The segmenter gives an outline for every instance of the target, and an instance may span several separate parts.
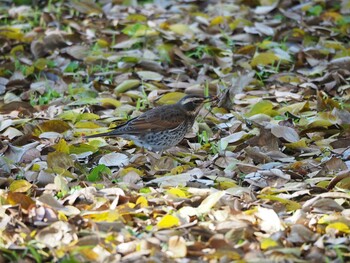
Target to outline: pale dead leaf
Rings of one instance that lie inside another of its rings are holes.
[[[186,256],[187,252],[187,248],[185,239],[181,236],[173,236],[169,238],[168,245],[168,252],[171,257],[178,258],[182,258]]]
[[[103,164],[107,166],[107,167],[111,167],[115,166],[118,167],[122,167],[129,164],[129,159],[127,156],[127,155],[119,153],[110,153],[105,155],[99,160],[99,164]]]

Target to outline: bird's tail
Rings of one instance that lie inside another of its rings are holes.
[[[90,135],[85,136],[83,137],[84,139],[95,138],[100,137],[111,136],[115,135],[114,136],[116,135],[112,132],[114,131],[110,131],[110,132],[101,133]]]

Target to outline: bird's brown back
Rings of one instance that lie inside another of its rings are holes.
[[[152,109],[137,117],[130,120],[124,124],[118,127],[113,131],[114,135],[122,135],[125,133],[132,135],[136,135],[141,134],[145,132],[157,132],[165,130],[174,129],[190,118],[193,119],[192,116],[188,116],[185,111],[175,104],[176,105],[168,105],[162,106]]]

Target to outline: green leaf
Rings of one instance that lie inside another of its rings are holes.
[[[95,182],[99,180],[105,175],[109,176],[113,174],[112,173],[110,169],[105,165],[103,164],[101,164],[92,169],[88,176],[87,175],[87,180],[91,182]]]
[[[69,73],[71,73],[76,72],[76,71],[79,67],[79,63],[75,61],[71,61],[73,62],[70,62],[64,70],[64,72]]]
[[[308,9],[307,13],[308,11],[308,14],[315,16],[319,16],[323,11],[323,9],[321,5],[316,5],[314,6],[309,9]]]

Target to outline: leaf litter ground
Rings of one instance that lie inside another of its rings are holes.
[[[344,262],[350,259],[350,194],[350,70],[350,1],[338,1],[147,1],[136,5],[136,1],[73,1],[42,1],[42,6],[21,5],[31,1],[15,1],[17,5],[6,3],[0,7],[0,42],[2,57],[0,61],[0,133],[1,261],[17,261],[22,258],[30,262],[114,262],[118,261],[197,262],[318,262]],[[82,135],[103,132],[155,106],[174,103],[185,93],[219,96],[218,103],[204,106],[190,134],[183,142],[161,155],[136,148],[133,143],[119,138],[82,139]]]

